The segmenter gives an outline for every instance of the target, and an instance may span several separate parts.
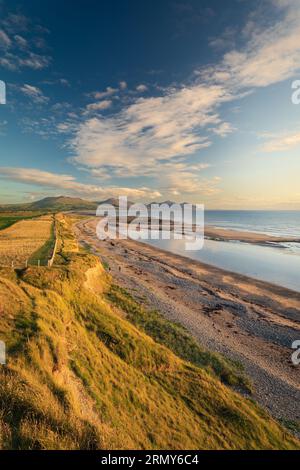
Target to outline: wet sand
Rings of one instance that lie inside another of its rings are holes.
[[[293,365],[291,359],[293,341],[300,339],[300,294],[293,291],[214,267],[137,242],[130,240],[99,241],[94,230],[99,219],[94,218],[77,223],[76,231],[79,241],[89,244],[93,252],[109,265],[111,273],[118,284],[126,288],[140,301],[150,308],[157,309],[168,318],[184,325],[203,346],[223,354],[242,363],[254,386],[253,398],[268,410],[277,418],[300,422],[300,366]]]
[[[205,238],[220,241],[237,241],[254,244],[265,245],[274,245],[282,243],[300,243],[300,238],[294,237],[277,237],[261,233],[234,230],[230,229],[223,229],[215,226],[205,225]],[[164,226],[166,231],[170,225],[171,231],[175,228],[173,222],[161,221],[157,221],[157,229],[161,229]],[[94,217],[94,211],[77,211],[73,214]],[[196,224],[191,224],[187,232],[196,231],[197,229]],[[144,228],[150,228],[147,219],[144,219]],[[135,219],[134,217],[128,217],[129,222]],[[100,217],[96,218],[99,222]]]
[[[296,243],[300,243],[300,239],[295,237],[276,237],[258,233],[225,229],[209,226],[205,226],[205,238],[209,238],[214,240],[227,241],[233,240],[247,243],[264,245],[273,244],[292,242]]]

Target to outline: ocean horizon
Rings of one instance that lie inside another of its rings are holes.
[[[205,210],[205,225],[215,226],[219,228],[236,230],[267,234],[268,235],[277,236],[300,237],[300,210]]]

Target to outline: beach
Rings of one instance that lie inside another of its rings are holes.
[[[287,236],[282,236],[278,237],[265,234],[245,231],[226,229],[215,227],[209,226],[205,226],[205,238],[213,239],[214,240],[229,241],[231,240],[260,245],[264,245],[284,243],[291,242],[296,243],[300,243],[300,238]]]
[[[113,240],[101,241],[97,239],[95,228],[99,219],[93,218],[79,222],[76,227],[76,234],[80,242],[88,246],[109,268],[110,272],[117,283],[127,289],[148,308],[158,310],[169,319],[181,323],[204,346],[213,351],[217,351],[242,364],[254,387],[253,398],[266,408],[274,417],[285,420],[296,421],[300,419],[300,384],[299,367],[292,364],[291,357],[293,350],[291,346],[294,341],[300,338],[300,294],[281,287],[227,271],[132,240]]]

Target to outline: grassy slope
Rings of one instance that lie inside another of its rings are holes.
[[[244,375],[242,366],[233,362],[218,354],[204,349],[200,345],[189,333],[182,325],[168,320],[155,310],[147,310],[140,304],[124,289],[111,283],[108,290],[105,294],[108,299],[116,306],[126,313],[126,318],[140,329],[150,336],[157,342],[166,346],[174,352],[179,357],[205,369],[215,376],[225,384],[241,389],[244,393],[252,393],[251,384]]]
[[[8,352],[8,366],[1,366],[0,389],[0,444],[2,448],[49,448],[53,449],[104,448],[176,448],[226,449],[299,448],[299,443],[252,402],[221,383],[211,363],[201,363],[198,352],[198,366],[176,356],[169,348],[156,342],[119,313],[121,299],[113,299],[118,309],[110,305],[112,292],[116,295],[109,278],[95,257],[84,252],[78,252],[67,221],[62,218],[59,227],[61,241],[56,262],[61,264],[55,268],[30,268],[17,274],[2,270],[0,274],[0,291],[1,307],[0,338],[6,341]],[[130,315],[130,301],[122,299],[125,314]],[[100,291],[110,293],[110,299]]]

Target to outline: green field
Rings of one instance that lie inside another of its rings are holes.
[[[2,230],[9,227],[15,223],[21,220],[31,219],[37,217],[38,217],[45,214],[44,213],[40,211],[35,211],[37,212],[12,212],[0,213],[0,230]]]

